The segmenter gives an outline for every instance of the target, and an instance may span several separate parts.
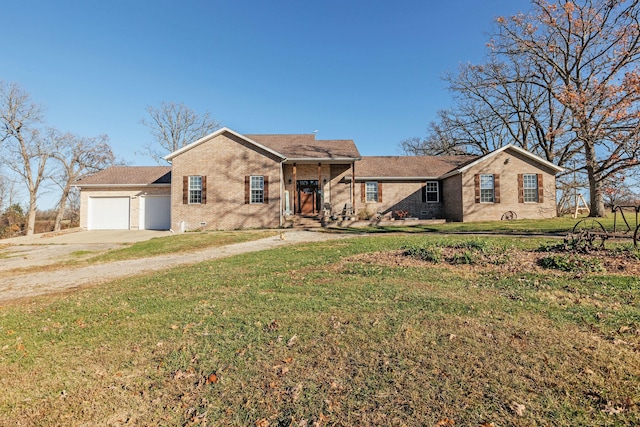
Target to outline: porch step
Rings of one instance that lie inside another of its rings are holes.
[[[315,228],[322,228],[322,223],[320,218],[316,216],[293,216],[293,228],[300,228],[304,229]]]

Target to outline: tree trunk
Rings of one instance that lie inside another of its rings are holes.
[[[597,175],[596,169],[597,167],[597,160],[595,150],[595,148],[587,143],[585,143],[585,154],[586,168],[589,184],[590,210],[589,217],[605,217],[604,199],[603,197],[601,181]]]
[[[35,227],[36,213],[37,208],[36,203],[36,195],[32,192],[30,195],[28,215],[26,234],[28,237],[34,234]]]
[[[56,216],[54,226],[54,231],[59,231],[61,228],[61,223],[63,219],[70,190],[70,186],[68,183],[63,189],[59,204],[58,210]]]

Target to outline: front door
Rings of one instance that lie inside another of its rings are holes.
[[[317,212],[318,198],[318,180],[297,180],[297,186],[298,208],[298,213],[304,215],[313,214]]]

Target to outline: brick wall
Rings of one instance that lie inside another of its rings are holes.
[[[442,203],[438,202],[423,202],[423,188],[425,185],[425,181],[408,182],[386,181],[381,181],[377,184],[381,190],[382,200],[377,202],[361,202],[364,198],[362,186],[363,181],[356,181],[356,196],[359,202],[358,212],[365,214],[371,214],[380,213],[389,217],[394,216],[394,211],[408,211],[408,217],[424,219],[443,218],[443,210]]]
[[[444,217],[449,221],[461,222],[464,218],[463,212],[462,183],[462,175],[458,174],[444,179],[442,183],[443,193],[443,207]]]
[[[464,214],[464,221],[500,220],[503,214],[508,211],[516,212],[518,219],[552,218],[556,216],[556,188],[554,171],[545,167],[541,168],[540,164],[512,150],[506,150],[486,160],[471,168],[462,175],[462,202]],[[518,201],[518,174],[542,174],[543,184],[543,203],[523,203]],[[475,185],[474,180],[476,174],[499,174],[500,203],[475,203]]]
[[[351,176],[352,172],[350,164],[334,164],[330,166],[330,199],[333,213],[339,215],[341,214],[347,203],[352,203],[352,205],[357,207],[358,201],[352,201],[351,180],[346,178]],[[357,173],[357,163],[356,165],[356,175]]]
[[[186,230],[205,229],[213,229],[226,230],[244,228],[271,228],[280,226],[281,189],[280,184],[280,159],[269,152],[264,151],[229,133],[223,133],[175,157],[172,162],[172,187],[171,191],[172,217],[172,228],[177,231],[182,229],[182,224]],[[206,176],[206,204],[183,204],[183,176],[196,175]],[[245,204],[245,176],[261,175],[268,179],[268,203],[260,204]]]

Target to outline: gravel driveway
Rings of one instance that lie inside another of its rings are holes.
[[[61,235],[46,239],[41,237],[3,240],[0,246],[0,253],[4,255],[0,260],[0,305],[17,299],[76,289],[90,285],[94,285],[116,279],[175,267],[243,253],[259,251],[297,243],[320,241],[350,237],[345,235],[297,230],[283,232],[284,240],[278,235],[257,240],[186,253],[161,255],[153,257],[111,262],[81,267],[68,268],[36,273],[14,273],[8,272],[17,268],[53,264],[65,259],[73,252],[81,250],[99,251],[121,246],[126,241],[144,240],[157,236],[150,232],[126,232],[125,237],[116,238],[117,234],[111,235],[91,235],[92,232],[83,232]],[[110,243],[111,239],[120,241]]]

